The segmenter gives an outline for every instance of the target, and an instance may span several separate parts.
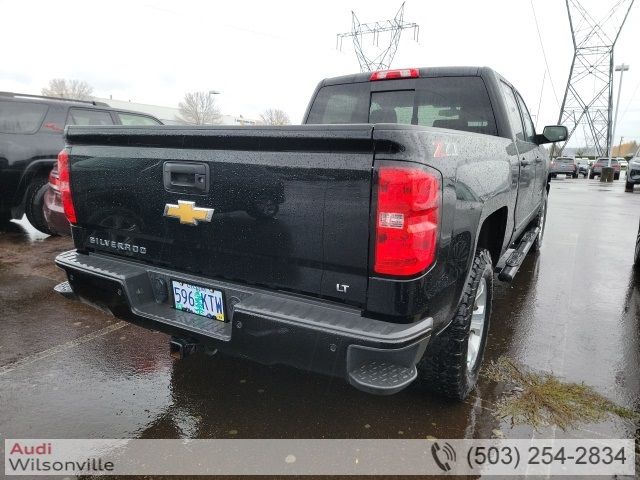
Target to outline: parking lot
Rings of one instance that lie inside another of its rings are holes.
[[[638,438],[638,425],[632,421],[611,417],[597,424],[584,424],[565,431],[552,427],[535,429],[525,424],[512,426],[509,420],[495,418],[495,407],[505,393],[504,387],[484,377],[466,403],[450,403],[412,388],[390,397],[369,396],[352,388],[346,382],[281,367],[266,367],[240,359],[199,355],[175,362],[169,355],[167,336],[124,323],[91,307],[67,300],[51,291],[65,277],[52,263],[57,253],[73,247],[69,238],[41,236],[24,223],[12,225],[11,231],[0,234],[0,406],[0,434],[6,438],[442,438],[535,437]],[[640,190],[625,194],[622,181],[606,184],[591,180],[558,178],[552,182],[544,246],[539,254],[531,253],[511,286],[496,282],[493,321],[484,365],[505,356],[535,371],[550,372],[565,381],[584,382],[619,405],[637,411],[640,407],[640,278],[632,270],[633,251],[640,213]]]

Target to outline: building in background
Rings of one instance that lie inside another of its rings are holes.
[[[179,119],[179,109],[176,107],[172,107],[138,103],[129,101],[117,100],[110,98],[106,98],[94,97],[94,100],[106,103],[114,108],[130,110],[139,112],[149,114],[161,120],[166,125],[181,125]],[[244,126],[261,124],[260,120],[246,118],[241,115],[236,116],[221,114],[222,119],[221,124],[226,125],[235,125]]]

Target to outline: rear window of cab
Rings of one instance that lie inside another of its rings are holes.
[[[466,76],[464,77],[443,77],[421,78],[415,84],[415,89],[402,89],[379,91],[371,91],[371,82],[366,82],[325,86],[320,89],[311,107],[307,121],[310,124],[392,123],[444,128],[493,135],[497,135],[496,123],[488,93],[481,77]]]

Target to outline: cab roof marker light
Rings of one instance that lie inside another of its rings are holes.
[[[396,79],[407,78],[420,78],[419,69],[415,68],[409,68],[407,69],[399,69],[378,71],[372,72],[370,77],[370,81],[375,81]]]

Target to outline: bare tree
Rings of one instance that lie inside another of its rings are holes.
[[[285,111],[278,109],[266,109],[260,116],[262,122],[267,125],[288,125],[291,123],[289,117]]]
[[[92,97],[93,89],[87,82],[78,80],[70,80],[59,78],[49,80],[49,85],[41,90],[42,95],[46,96],[67,98],[79,100],[90,100]]]
[[[190,92],[185,94],[183,101],[179,103],[179,109],[180,115],[177,119],[186,124],[195,125],[216,124],[221,123],[222,118],[219,110],[216,105],[213,97],[206,92]]]

